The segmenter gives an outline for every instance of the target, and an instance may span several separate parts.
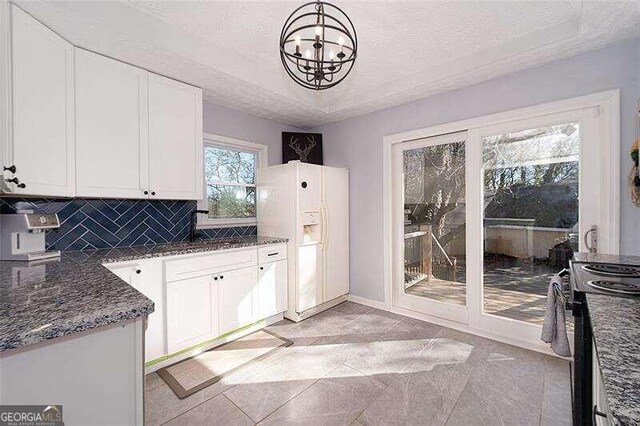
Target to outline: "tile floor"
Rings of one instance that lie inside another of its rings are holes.
[[[298,324],[285,320],[268,328],[294,341],[293,345],[183,400],[179,400],[159,376],[151,374],[146,377],[146,424],[192,425],[205,424],[235,425],[268,424],[380,424],[461,425],[480,424],[571,425],[570,375],[567,361],[360,305],[347,302]]]

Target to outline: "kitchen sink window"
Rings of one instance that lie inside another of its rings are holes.
[[[204,190],[203,199],[199,204],[199,209],[209,210],[209,214],[199,214],[198,221],[199,226],[237,226],[256,224],[256,169],[266,163],[266,146],[228,138],[210,135],[204,135]]]

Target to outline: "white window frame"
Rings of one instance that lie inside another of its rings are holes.
[[[204,162],[204,150],[208,147],[219,147],[254,152],[256,156],[256,169],[266,167],[268,163],[268,146],[266,145],[204,132],[203,135],[203,164]],[[211,219],[205,214],[198,214],[197,221],[197,227],[202,229],[241,226],[250,226],[257,225],[257,218],[229,218]],[[198,209],[207,209],[207,187],[206,174],[203,172],[203,192],[202,197],[198,202]]]

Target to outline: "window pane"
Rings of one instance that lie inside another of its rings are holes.
[[[255,187],[232,186],[218,185],[207,185],[207,202],[209,213],[209,218],[213,219],[220,218],[250,218],[255,217],[256,206]]]
[[[207,182],[214,181],[220,181],[232,183],[251,184],[255,184],[255,171],[256,155],[252,152],[240,151],[218,147],[205,146],[205,177]]]
[[[404,267],[405,293],[444,302],[460,305],[466,305],[466,286],[465,191],[465,142],[458,142],[413,149],[404,151],[403,161],[404,173]]]
[[[484,168],[484,312],[540,325],[544,318],[549,278],[566,266],[577,245],[578,222],[579,158],[580,135],[578,122],[564,124],[490,136],[482,139]]]

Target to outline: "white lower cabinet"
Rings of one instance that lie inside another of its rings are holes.
[[[258,277],[258,281],[255,293],[255,304],[257,307],[257,317],[261,319],[271,316],[284,311],[287,309],[287,260],[281,260],[275,262],[262,264],[259,266]]]
[[[145,363],[157,361],[169,355],[214,339],[229,332],[281,313],[287,309],[287,265],[285,244],[193,255],[181,255],[136,261],[105,264],[108,269],[154,302],[154,312],[148,316],[145,333]]]
[[[167,334],[168,352],[172,353],[212,338],[218,335],[218,317],[215,310],[218,305],[218,291],[217,284],[211,275],[167,283]]]
[[[256,311],[254,308],[254,301],[253,292],[257,282],[257,272],[255,266],[240,269],[219,274],[218,284],[219,294],[219,306],[218,310],[219,322],[219,333],[223,334],[245,325],[251,324],[257,320]]]
[[[164,356],[167,352],[165,342],[165,321],[164,284],[162,280],[162,268],[161,261],[157,259],[150,259],[131,262],[122,262],[104,265],[116,275],[154,302],[154,312],[148,316],[145,331],[145,363]]]

